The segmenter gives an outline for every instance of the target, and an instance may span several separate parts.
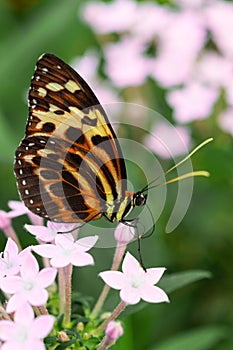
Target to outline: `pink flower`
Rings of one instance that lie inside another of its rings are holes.
[[[189,150],[190,146],[190,133],[188,128],[182,126],[178,126],[174,127],[173,125],[167,123],[161,122],[155,125],[151,133],[146,138],[144,142],[146,146],[161,157],[164,158],[171,158],[181,155],[185,153]]]
[[[14,217],[22,216],[21,215],[27,214],[31,222],[36,225],[42,225],[43,221],[43,218],[42,218],[37,215],[36,215],[30,211],[29,210],[24,204],[24,202],[11,200],[8,203],[9,208],[13,210],[8,214],[13,218]]]
[[[222,129],[223,130],[228,133],[232,135],[233,137],[233,106],[222,113],[220,115],[218,119],[219,124]]]
[[[49,221],[47,223],[47,227],[38,225],[31,225],[25,224],[25,226],[26,230],[30,232],[31,234],[35,235],[37,240],[45,242],[53,242],[57,234],[63,232],[67,232],[75,228],[75,224],[71,224],[57,223]]]
[[[99,274],[106,284],[107,284],[112,288],[120,290],[120,294],[121,300],[128,304],[136,304],[142,299],[145,301],[153,303],[167,302],[169,301],[168,297],[165,292],[154,284],[158,282],[162,276],[166,268],[150,268],[145,272],[136,259],[129,253],[127,253],[123,262],[122,267],[123,272],[117,271],[106,271]]]
[[[46,244],[35,246],[34,245],[32,249],[38,254],[42,256],[47,258],[51,258],[51,265],[58,268],[67,266],[67,265],[71,264],[75,266],[84,266],[94,264],[93,258],[90,254],[86,252],[93,247],[97,240],[98,236],[85,237],[78,240],[74,241],[72,234],[60,234],[55,237],[55,244]]]
[[[174,117],[178,122],[185,123],[190,122],[197,119],[203,119],[209,116],[212,110],[213,106],[216,101],[218,97],[218,92],[216,88],[208,87],[198,83],[191,83],[185,87],[181,89],[173,90],[167,94],[167,100],[173,109],[174,107]]]
[[[158,40],[157,57],[151,65],[151,74],[155,79],[159,81],[161,85],[168,87],[181,84],[187,82],[190,78],[192,73],[193,65],[197,57],[205,42],[206,34],[201,15],[191,11],[187,11],[183,13],[170,14],[170,21],[159,35]]]
[[[142,2],[138,4],[138,8],[136,13],[135,22],[130,29],[133,36],[135,35],[139,41],[144,41],[149,42],[152,40],[162,32],[171,19],[171,12],[166,7],[157,5],[156,3],[148,2]]]
[[[55,320],[53,316],[49,315],[38,316],[37,318],[34,318],[34,314],[32,308],[28,304],[24,304],[18,308],[14,315],[14,321],[8,320],[0,320],[0,338],[4,343],[1,348],[3,350],[30,350],[34,349],[39,350],[45,350],[45,346],[42,339],[46,337],[51,331]]]
[[[119,42],[112,44],[110,44],[105,47],[106,65],[105,69],[107,74],[116,86],[120,87],[131,86],[135,86],[143,84],[149,72],[150,66],[150,60],[144,56],[144,52],[145,46],[136,39],[134,38],[126,37]]]
[[[8,238],[4,251],[4,252],[1,253],[0,266],[0,275],[3,276],[11,276],[16,275],[19,273],[20,267],[25,257],[29,252],[30,250],[30,246],[19,253],[17,244],[10,238]]]
[[[97,51],[91,50],[87,51],[83,57],[78,57],[74,60],[73,65],[75,69],[90,85],[102,105],[107,104],[107,106],[104,106],[105,110],[107,109],[108,105],[110,105],[110,112],[108,115],[110,120],[117,119],[120,113],[120,104],[114,102],[122,102],[118,95],[109,82],[109,81],[101,79],[98,75],[99,56]]]
[[[116,0],[109,3],[88,3],[85,8],[83,13],[85,21],[88,23],[99,33],[120,32],[130,29],[134,21],[136,13],[137,7],[136,3],[131,0]]]
[[[231,77],[233,70],[233,65],[232,61],[224,57],[213,51],[206,51],[201,57],[201,59],[197,62],[193,73],[193,77],[197,80],[201,82],[206,83],[213,87],[220,87],[228,85],[231,81]]]
[[[47,301],[48,297],[48,293],[45,289],[54,282],[57,273],[56,269],[52,268],[45,268],[39,271],[39,267],[38,263],[36,259],[33,255],[29,253],[24,259],[20,268],[20,276],[6,277],[1,280],[1,289],[6,293],[14,295],[9,299],[7,306],[7,312],[13,312],[17,310],[20,306],[26,303],[29,303],[34,306],[39,306],[44,305]]]
[[[214,1],[205,11],[205,18],[206,24],[208,28],[212,33],[214,40],[218,47],[226,57],[233,58],[233,44],[231,36],[232,35],[228,35],[233,32],[233,4],[229,2],[225,1]]]

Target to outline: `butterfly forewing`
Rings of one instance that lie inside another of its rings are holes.
[[[71,67],[55,56],[50,54],[44,54],[38,61],[35,73],[32,79],[29,94],[29,116],[26,127],[26,134],[16,151],[15,164],[15,171],[19,192],[27,207],[33,212],[48,219],[63,222],[76,222],[87,221],[100,218],[107,210],[114,210],[116,202],[120,202],[124,198],[126,190],[123,179],[127,179],[125,165],[117,138],[102,107],[93,92],[87,84]]]

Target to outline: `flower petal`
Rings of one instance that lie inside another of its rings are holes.
[[[67,255],[61,254],[56,254],[50,261],[50,263],[53,267],[58,268],[64,267],[70,264],[70,259],[71,257]]]
[[[145,279],[148,283],[154,285],[152,284],[157,284],[161,278],[164,273],[164,271],[167,269],[165,268],[149,268],[146,273],[145,275]]]
[[[124,276],[122,272],[118,271],[106,271],[99,273],[99,276],[103,279],[105,283],[109,285],[111,288],[118,289],[118,290],[123,288],[124,284]]]
[[[7,251],[8,256],[12,257],[10,258],[17,256],[18,252],[18,248],[16,243],[12,240],[14,239],[8,238],[4,251],[4,255],[5,255]]]
[[[141,297],[143,300],[148,302],[155,303],[165,302],[169,302],[169,300],[167,294],[160,288],[156,286],[147,286],[147,287],[143,289],[140,291]]]
[[[29,326],[30,325],[31,327],[31,324],[34,318],[34,313],[32,307],[27,303],[23,304],[16,310],[14,317],[14,320],[16,323],[25,325]]]
[[[47,290],[40,288],[34,288],[29,294],[28,292],[27,298],[29,303],[34,306],[39,306],[43,305],[47,302],[48,298],[48,294]]]
[[[30,253],[25,257],[25,258],[22,263],[22,265],[20,271],[21,275],[23,279],[33,278],[37,278],[36,277],[39,271],[39,266],[37,261],[35,257]]]
[[[6,277],[1,279],[1,289],[6,293],[13,294],[19,291],[21,284],[21,277],[17,276],[14,276],[10,277]]]
[[[5,341],[12,338],[12,336],[15,326],[13,321],[7,320],[1,320],[0,323],[0,339],[4,341]]]
[[[138,294],[138,289],[128,288],[123,288],[120,293],[120,296],[121,300],[128,304],[134,305],[132,304],[137,304],[140,300],[141,299],[139,293]]]
[[[6,311],[9,313],[11,313],[15,311],[27,302],[27,300],[23,294],[22,293],[19,293],[15,294],[9,299],[6,307]]]
[[[70,263],[75,266],[79,266],[94,265],[94,260],[92,256],[88,253],[82,252],[77,252],[77,253],[72,255],[70,258]]]
[[[55,317],[50,315],[41,315],[43,316],[39,316],[35,319],[31,328],[32,334],[36,338],[42,339],[48,335],[51,331],[53,327],[55,321]]]
[[[44,245],[40,245],[32,246],[32,250],[42,257],[51,258],[55,255],[57,251],[57,247],[53,244],[42,244]]]
[[[77,244],[80,250],[85,252],[92,248],[94,246],[98,239],[98,236],[96,235],[94,236],[90,236],[82,238],[75,242],[76,246]]]
[[[122,269],[123,273],[129,274],[127,273],[130,273],[131,275],[132,271],[138,272],[137,271],[141,270],[141,268],[139,262],[128,252],[127,252],[122,264]]]
[[[55,244],[58,246],[65,247],[63,248],[68,249],[72,247],[73,247],[74,243],[74,239],[72,234],[70,233],[66,233],[68,234],[57,234],[55,240]]]
[[[44,268],[39,272],[37,277],[39,285],[44,288],[46,288],[51,285],[54,281],[56,277],[57,271],[55,268]]]

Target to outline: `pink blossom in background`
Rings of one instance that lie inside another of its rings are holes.
[[[169,22],[172,18],[172,14],[167,8],[160,6],[155,3],[149,2],[141,2],[138,7],[135,18],[135,22],[133,24],[130,29],[133,37],[134,35],[139,41],[144,42],[149,42],[154,39],[164,30],[165,26],[169,24]]]
[[[148,302],[153,303],[167,302],[169,301],[168,297],[164,291],[160,288],[153,285],[159,282],[166,268],[150,268],[145,272],[136,259],[128,252],[127,253],[122,264],[122,272],[118,271],[104,271],[99,274],[106,284],[115,289],[120,290],[120,294],[121,300],[128,304],[137,304],[141,299]]]
[[[22,201],[16,201],[12,200],[8,202],[8,205],[11,210],[12,210],[9,215],[11,215],[11,217],[17,217],[22,215],[27,214],[32,224],[37,225],[42,225],[43,223],[43,218],[33,213],[26,207]]]
[[[187,153],[190,148],[190,133],[188,128],[181,126],[177,126],[175,127],[167,123],[160,122],[155,125],[150,134],[145,138],[144,143],[148,148],[158,155],[163,158],[173,158],[182,154]]]
[[[145,45],[141,43],[138,40],[127,37],[116,43],[106,45],[104,49],[106,60],[106,72],[109,77],[117,87],[134,86],[143,84],[149,72],[150,66],[150,60],[142,54],[144,53]]]
[[[86,55],[75,57],[71,63],[72,66],[83,78],[86,81],[91,84],[93,79],[95,80],[100,58],[98,53],[96,49],[91,49],[87,51],[86,50],[85,54]]]
[[[116,92],[111,85],[109,81],[101,79],[98,75],[99,56],[97,50],[88,50],[84,56],[75,58],[73,61],[72,65],[77,72],[85,79],[92,89],[102,105],[107,104],[115,103],[117,102],[121,102],[121,100]],[[109,114],[109,119],[117,119],[119,112],[119,108],[113,108],[110,115]]]
[[[0,276],[11,276],[16,275],[20,272],[20,267],[25,257],[30,251],[30,247],[27,248],[19,252],[17,244],[10,238],[8,238],[4,251],[0,254],[1,258],[0,259]]]
[[[218,47],[225,56],[232,59],[233,57],[233,43],[232,39],[233,27],[233,3],[226,1],[214,1],[210,2],[210,6],[207,7],[205,11],[205,20],[207,28],[211,31],[214,40]]]
[[[84,17],[87,23],[88,23],[99,33],[121,32],[126,31],[132,27],[135,18],[137,6],[137,2],[130,0],[117,0],[109,3],[105,3],[89,2],[84,9]]]
[[[1,347],[2,350],[33,350],[31,349],[40,350],[45,350],[45,346],[43,340],[52,330],[55,319],[53,316],[49,315],[38,316],[37,318],[34,318],[34,313],[32,308],[28,304],[24,304],[18,308],[14,315],[14,321],[8,320],[0,320],[0,338],[4,343]]]
[[[226,87],[226,97],[227,103],[231,106],[233,106],[233,79],[230,80],[229,78],[229,81]]]
[[[172,14],[169,23],[161,33],[158,39],[158,54],[151,66],[151,74],[155,79],[159,81],[162,86],[168,87],[185,83],[190,79],[192,73],[193,65],[206,40],[206,33],[203,25],[203,21],[201,16],[191,11],[189,12]]]
[[[175,120],[181,123],[186,123],[191,122],[194,120],[207,118],[211,114],[214,104],[218,97],[218,90],[214,88],[210,87],[197,83],[191,83],[183,88],[171,91],[167,93],[167,100],[170,105],[174,110],[174,116]]]
[[[11,216],[10,218],[9,212],[6,212],[2,210],[0,210],[0,229],[4,231],[8,229],[11,225]]]
[[[35,225],[31,225],[25,224],[25,227],[27,231],[34,235],[35,235],[36,239],[43,242],[52,242],[54,241],[57,234],[62,232],[64,233],[73,230],[78,225],[73,224],[57,223],[49,221],[48,220],[47,225],[48,226]]]
[[[232,135],[233,137],[233,106],[222,113],[220,115],[218,119],[219,124],[222,129],[223,130],[228,133]]]
[[[93,257],[87,252],[89,250],[93,247],[98,239],[98,236],[85,237],[75,241],[72,234],[64,234],[60,235],[57,235],[55,239],[55,244],[45,244],[33,246],[32,250],[43,257],[50,258],[51,265],[58,268],[67,266],[67,265],[71,264],[75,266],[80,266],[93,265],[94,263]]]
[[[39,271],[39,266],[37,261],[35,257],[30,253],[25,257],[22,263],[20,269],[20,275],[16,276],[6,277],[1,280],[1,288],[3,292],[9,294],[14,294],[8,301],[6,311],[9,313],[16,311],[20,307],[26,303],[28,303],[34,306],[39,306],[43,305],[47,302],[48,298],[48,293],[46,288],[54,282],[56,276],[57,270],[53,268],[45,268]]]
[[[220,55],[214,51],[205,51],[197,62],[193,70],[193,79],[197,80],[201,82],[206,83],[210,86],[215,87],[220,87],[227,86],[229,82],[232,82],[233,72],[233,64],[232,60],[230,60]]]

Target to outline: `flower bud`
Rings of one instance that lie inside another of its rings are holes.
[[[123,332],[123,328],[120,321],[110,321],[107,326],[105,331],[106,335],[111,341],[116,341],[121,335],[122,337]]]
[[[127,244],[133,239],[135,234],[134,229],[135,228],[126,225],[122,223],[120,223],[115,230],[114,235],[115,238],[119,245]]]

